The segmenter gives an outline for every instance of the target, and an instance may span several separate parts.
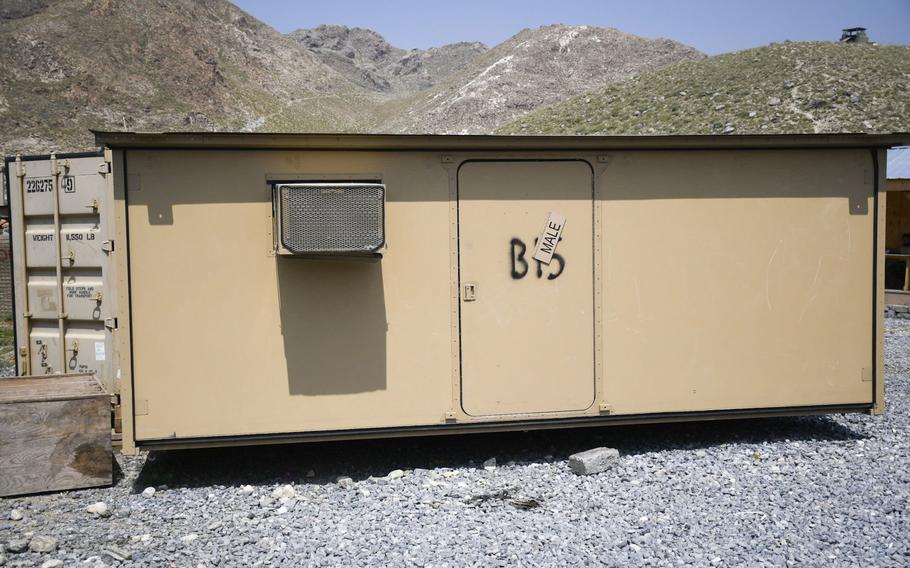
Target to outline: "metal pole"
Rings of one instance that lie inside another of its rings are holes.
[[[59,372],[65,373],[67,368],[66,363],[66,355],[65,320],[67,316],[64,307],[62,252],[59,191],[60,187],[60,175],[56,155],[51,154],[51,170],[53,182],[54,226],[54,239],[56,243],[56,272],[58,307],[58,322],[60,365]]]
[[[30,323],[32,314],[30,309],[27,283],[28,275],[27,251],[28,247],[25,241],[27,233],[25,222],[25,184],[26,170],[20,155],[16,155],[16,173],[18,193],[18,205],[16,213],[16,222],[20,240],[16,246],[21,247],[21,264],[20,269],[26,277],[20,281],[25,282],[22,296],[22,335],[18,351],[21,362],[20,370],[23,375],[31,375],[31,359],[30,355],[31,337],[31,327]]]

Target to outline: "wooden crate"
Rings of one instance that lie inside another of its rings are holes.
[[[110,485],[112,481],[112,465],[110,399],[93,374],[71,374],[34,377],[19,377],[0,379],[0,496],[6,496]]]

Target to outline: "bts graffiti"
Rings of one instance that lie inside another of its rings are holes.
[[[526,255],[528,248],[526,244],[519,238],[512,238],[510,242],[510,254],[511,276],[515,280],[523,279],[527,274],[530,267]],[[553,252],[552,258],[548,267],[547,280],[554,280],[562,274],[565,268],[565,259],[558,253]],[[542,278],[544,273],[543,268],[544,264],[540,260],[533,259],[536,265],[536,274],[537,278]],[[536,247],[537,241],[536,238],[534,244]]]

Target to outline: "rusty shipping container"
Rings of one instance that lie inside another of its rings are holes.
[[[906,135],[562,137],[95,133],[101,153],[6,160],[11,206],[18,364],[20,373],[96,372],[121,406],[124,449],[208,445],[836,412],[884,412],[882,330],[885,148],[908,140]]]

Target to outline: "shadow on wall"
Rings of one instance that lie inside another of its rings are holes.
[[[381,261],[362,259],[316,260],[312,259],[277,258],[280,316],[287,368],[289,395],[325,395],[348,394],[382,390],[386,389],[386,342],[387,326]]]

